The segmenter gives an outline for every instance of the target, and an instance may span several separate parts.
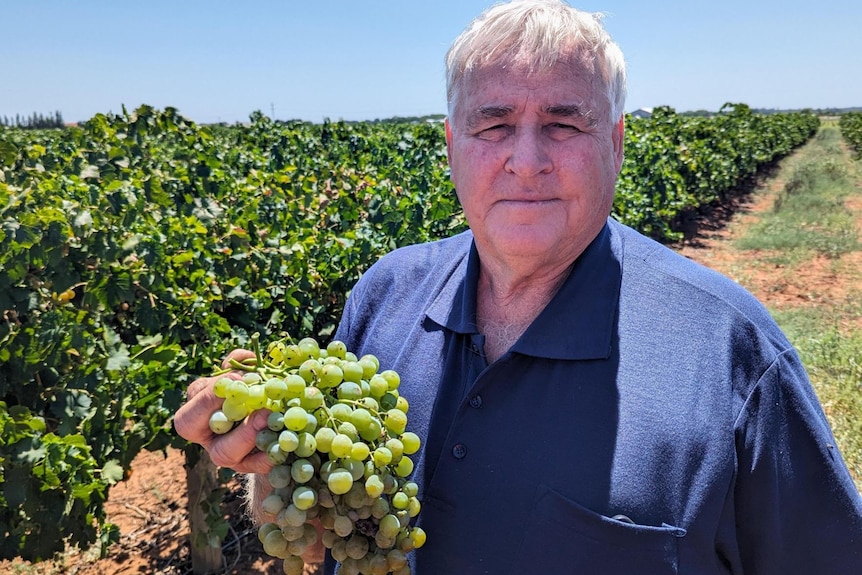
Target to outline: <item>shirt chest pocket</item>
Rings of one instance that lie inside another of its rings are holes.
[[[546,486],[540,486],[530,515],[524,527],[524,538],[516,558],[514,573],[540,573],[544,575],[600,573],[604,575],[647,573],[651,575],[676,574],[678,563],[677,545],[686,530],[671,526],[649,526],[626,523],[597,514],[573,502]]]

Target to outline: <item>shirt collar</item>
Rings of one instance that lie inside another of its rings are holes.
[[[569,275],[555,296],[512,348],[512,352],[543,358],[577,360],[608,358],[615,330],[622,272],[622,240],[607,223],[575,263]],[[476,325],[476,288],[478,279],[479,261],[475,243],[471,242],[469,252],[458,265],[426,310],[427,317],[443,327],[462,334],[478,333]]]

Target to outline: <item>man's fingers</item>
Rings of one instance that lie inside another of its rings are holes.
[[[205,380],[197,380],[189,386],[187,402],[178,409],[174,416],[174,427],[179,435],[190,442],[199,443],[204,445],[209,442],[214,434],[209,427],[209,419],[213,412],[221,408],[223,401],[214,394],[212,388],[212,382],[209,378]]]
[[[209,421],[212,414],[221,408],[224,400],[216,396],[213,390],[215,382],[222,377],[240,379],[245,372],[239,370],[232,370],[221,376],[200,378],[192,382],[187,389],[187,402],[176,411],[174,418],[174,427],[179,435],[188,441],[202,445],[209,454],[214,464],[221,467],[226,467],[242,473],[268,473],[273,466],[267,455],[256,449],[255,445],[258,432],[266,428],[269,412],[265,410],[258,410],[243,421],[232,430],[222,435],[213,433],[209,426]],[[236,349],[232,351],[222,363],[225,369],[231,369],[231,360],[242,361],[256,356],[251,350]]]
[[[211,434],[209,441],[203,444],[209,453],[212,460],[216,465],[229,468],[242,473],[268,473],[273,466],[266,454],[256,450],[255,443],[258,432],[266,428],[269,411],[260,409],[247,418],[231,431],[223,435]]]

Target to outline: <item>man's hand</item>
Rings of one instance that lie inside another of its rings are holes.
[[[222,377],[241,379],[245,372],[231,371],[225,375],[197,379],[190,384],[187,390],[187,399],[174,416],[174,427],[180,436],[191,442],[200,444],[209,454],[215,465],[229,468],[241,473],[250,474],[246,486],[250,514],[257,525],[276,519],[260,510],[260,503],[272,490],[266,477],[273,465],[266,454],[255,448],[256,434],[267,427],[268,410],[257,410],[231,431],[222,435],[216,434],[208,427],[211,414],[222,407],[223,400],[215,395],[213,389],[215,382]],[[325,549],[322,543],[320,521],[313,523],[318,532],[318,539],[315,545],[309,547],[302,556],[307,565],[323,563]],[[254,356],[253,352],[246,350],[233,350],[223,362],[224,369],[230,368],[230,359],[240,361]]]
[[[218,466],[229,468],[241,473],[268,473],[273,466],[266,454],[254,448],[257,433],[267,427],[268,410],[259,410],[252,414],[231,431],[223,435],[214,434],[208,425],[211,414],[222,407],[223,400],[214,394],[213,387],[216,380],[222,377],[241,379],[244,373],[240,371],[232,371],[224,376],[200,378],[192,382],[187,389],[187,402],[176,412],[173,425],[180,436],[191,442],[200,444],[209,454],[213,462]],[[246,350],[233,350],[223,362],[223,367],[230,368],[229,359],[242,360],[254,356],[253,352]]]

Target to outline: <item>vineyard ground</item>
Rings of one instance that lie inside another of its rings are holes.
[[[171,450],[166,454],[144,452],[136,459],[131,477],[113,489],[106,508],[109,519],[121,528],[122,541],[110,550],[107,558],[100,559],[92,552],[74,551],[57,560],[31,565],[21,561],[0,562],[0,574],[53,575],[129,575],[138,574],[177,575],[190,573],[185,475],[182,453]],[[772,206],[786,176],[781,165],[748,193],[688,222],[687,239],[673,248],[689,257],[728,275],[745,286],[773,310],[825,304],[836,305],[858,296],[862,278],[862,251],[854,251],[835,259],[816,256],[790,264],[772,262],[767,253],[756,256],[735,247],[733,241]],[[265,559],[254,532],[242,517],[236,484],[232,484],[227,507],[232,528],[225,546],[225,574],[237,575],[252,573],[277,574],[282,572],[277,563]],[[862,238],[862,179],[856,176],[859,193],[847,199],[847,208],[853,212],[859,233]],[[862,330],[862,316],[852,315],[842,320],[848,330]]]

